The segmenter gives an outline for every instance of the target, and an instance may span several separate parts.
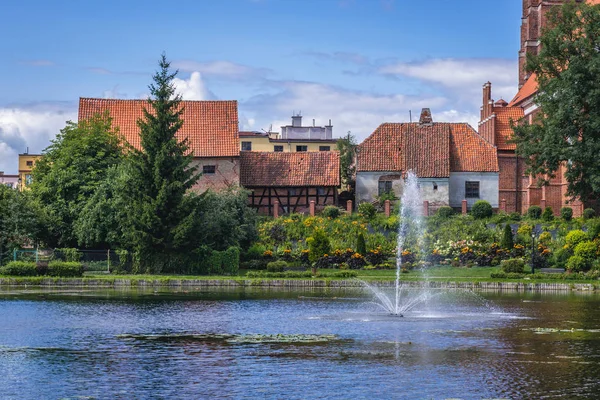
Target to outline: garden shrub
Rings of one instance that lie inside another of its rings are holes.
[[[0,268],[0,275],[19,276],[34,276],[38,275],[35,262],[16,261],[12,261]]]
[[[380,247],[367,252],[365,257],[367,261],[371,264],[375,266],[382,264],[387,258],[387,256]]]
[[[583,212],[583,216],[586,220],[594,218],[596,216],[596,212],[594,209],[590,208],[586,208]]]
[[[315,262],[326,254],[331,254],[331,247],[329,238],[323,230],[317,229],[311,238],[310,236],[307,240],[309,247],[309,258],[310,262]]]
[[[364,202],[359,204],[358,209],[358,213],[365,218],[370,220],[370,219],[374,218],[377,212],[377,211],[374,205],[368,202]]]
[[[542,232],[538,238],[539,243],[546,245],[549,245],[552,241],[552,236],[550,232],[546,231],[547,232]]]
[[[573,254],[571,250],[572,249],[559,248],[553,253],[552,260],[552,264],[559,268],[566,268],[566,264],[568,260]]]
[[[561,217],[564,221],[569,222],[571,221],[573,216],[573,212],[572,208],[568,207],[562,207],[560,211]]]
[[[207,264],[205,269],[209,274],[222,275],[236,275],[239,271],[240,249],[237,247],[233,246],[223,251],[212,251],[206,262]]]
[[[502,272],[495,272],[490,274],[491,278],[500,279],[521,279],[525,276],[523,273],[509,272],[509,273],[500,271]]]
[[[532,219],[538,219],[540,218],[542,214],[542,210],[540,206],[534,205],[532,206],[530,206],[527,212],[527,216]]]
[[[257,260],[263,258],[264,252],[266,251],[266,247],[264,245],[256,244],[252,244],[245,253],[243,257],[244,260]]]
[[[504,228],[503,233],[502,239],[500,244],[502,248],[508,250],[512,250],[514,246],[513,234],[511,226],[507,223]]]
[[[599,237],[600,237],[600,220],[598,219],[592,219],[594,220],[590,220],[586,223],[587,229],[587,233],[590,240],[593,240]]]
[[[511,258],[513,259],[503,260],[500,265],[500,266],[503,272],[510,273],[523,273],[524,271],[525,263],[523,259],[515,258]]]
[[[577,272],[584,271],[588,266],[589,265],[587,260],[580,256],[575,256],[570,257],[566,264],[566,268],[568,271]]]
[[[588,240],[588,236],[585,231],[579,230],[575,230],[571,231],[566,235],[565,240],[566,244],[572,249],[573,249],[580,243]]]
[[[585,260],[591,263],[595,259],[597,255],[598,247],[596,243],[589,241],[585,241],[579,243],[574,249],[574,255],[582,257]]]
[[[542,215],[542,219],[547,222],[549,222],[553,220],[554,219],[554,215],[553,211],[551,207],[546,207],[543,212]]]
[[[51,261],[48,265],[48,275],[55,277],[79,277],[83,276],[84,268],[83,270],[83,265],[79,262],[55,261]]]
[[[287,262],[283,261],[279,260],[281,261],[277,261],[269,262],[267,265],[267,271],[272,272],[283,272],[288,265]]]
[[[491,217],[493,213],[492,207],[490,203],[484,200],[477,200],[474,204],[471,210],[471,213],[475,219],[482,219]]]
[[[509,214],[509,216],[510,220],[515,221],[520,221],[522,217],[520,213],[516,212],[513,212]]]
[[[359,233],[357,237],[357,244],[356,249],[357,247],[357,253],[364,255],[367,253],[366,246],[365,238],[363,233]]]
[[[75,248],[58,248],[60,249],[55,249],[55,252],[57,252],[58,258],[68,262],[78,262],[80,261],[83,254],[82,252]]]
[[[267,265],[266,261],[262,260],[251,260],[241,263],[240,266],[241,268],[251,270],[262,270],[266,269],[266,265]]]
[[[451,217],[455,214],[454,209],[448,206],[443,206],[438,209],[436,214],[438,217],[446,219]]]
[[[349,268],[352,269],[360,269],[364,267],[367,263],[365,257],[358,253],[354,253],[347,262]]]
[[[326,218],[330,218],[334,219],[340,216],[341,212],[340,208],[339,208],[335,206],[327,206],[322,210],[322,215]]]

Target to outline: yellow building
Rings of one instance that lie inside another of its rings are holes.
[[[32,171],[35,164],[42,156],[38,154],[29,154],[19,154],[19,164],[18,162],[19,170],[19,190],[23,190],[27,188],[32,182]]]
[[[245,151],[274,152],[297,152],[336,151],[337,139],[281,139],[277,133],[247,132],[239,132],[240,142],[240,150]]]

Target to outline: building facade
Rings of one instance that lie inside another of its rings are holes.
[[[419,123],[383,123],[358,148],[356,186],[356,203],[376,201],[377,197],[390,192],[399,198],[402,194],[405,174],[412,170],[417,176],[422,199],[428,201],[431,213],[443,205],[461,209],[463,200],[467,200],[469,209],[477,200],[486,200],[495,208],[499,207],[498,192],[499,173],[495,148],[481,137],[472,127],[465,123],[434,123],[429,109],[423,109]]]
[[[3,185],[13,189],[19,189],[19,175],[10,175],[6,174],[5,175],[3,171],[0,171],[0,185]]]
[[[247,151],[241,153],[241,185],[250,191],[248,205],[264,215],[295,213],[305,213],[309,211],[311,200],[315,205],[315,210],[320,210],[329,205],[337,205],[338,188],[340,184],[340,160],[338,152],[263,152]]]
[[[19,188],[21,191],[27,189],[29,185],[33,182],[32,172],[36,162],[42,157],[42,155],[36,154],[31,154],[25,153],[23,154],[19,154],[18,159],[18,165],[19,169],[18,172]]]
[[[193,158],[192,164],[198,167],[198,172],[203,173],[194,187],[196,191],[203,192],[209,189],[218,191],[233,185],[239,185],[240,181],[238,118],[237,101],[182,101],[183,112],[182,116],[183,124],[177,135],[179,140],[187,139]],[[140,134],[137,121],[143,117],[144,108],[149,107],[147,100],[126,100],[81,98],[79,104],[79,120],[91,118],[94,114],[108,111],[113,120],[113,125],[119,128],[119,132],[130,145],[139,149],[141,145]]]

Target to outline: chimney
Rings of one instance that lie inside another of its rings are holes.
[[[301,113],[299,113],[297,114],[292,116],[292,126],[295,127],[301,127],[302,125],[302,118]]]
[[[419,124],[422,125],[433,125],[433,121],[430,109],[428,108],[423,108],[421,112]]]
[[[492,113],[492,109],[493,101],[491,98],[491,90],[492,84],[488,80],[483,86],[483,94],[481,114],[481,120],[488,118]]]
[[[329,119],[329,121],[328,125],[325,126],[325,138],[328,139],[332,139],[332,129],[333,127],[331,123],[331,119]]]

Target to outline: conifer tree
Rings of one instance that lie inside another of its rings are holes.
[[[170,64],[163,53],[159,63],[160,70],[153,76],[154,83],[149,86],[151,96],[143,118],[138,121],[141,139],[141,149],[132,151],[129,168],[130,184],[128,197],[131,203],[130,244],[137,256],[137,262],[142,271],[156,273],[164,271],[177,272],[178,256],[191,251],[194,246],[194,231],[198,224],[198,220],[196,203],[198,196],[188,192],[199,179],[199,175],[191,165],[192,158],[187,139],[180,140],[176,135],[184,122],[181,118],[183,112],[180,95],[176,94],[173,80],[178,72],[169,72]]]

